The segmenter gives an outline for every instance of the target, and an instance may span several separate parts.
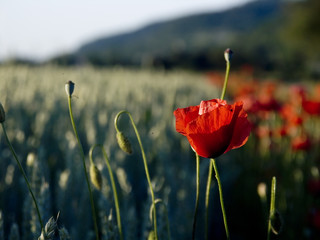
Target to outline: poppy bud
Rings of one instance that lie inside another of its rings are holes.
[[[116,137],[117,137],[117,141],[120,148],[125,152],[129,154],[132,154],[132,150],[131,145],[129,140],[122,132],[118,131]]]
[[[228,62],[230,62],[233,54],[233,51],[229,48],[227,48],[224,53],[225,60]]]
[[[0,123],[3,123],[5,120],[5,112],[3,107],[1,103],[0,104]]]
[[[96,165],[92,163],[91,165],[90,163],[90,178],[93,185],[99,190],[103,189],[102,188],[102,177],[100,172],[96,166]]]
[[[68,97],[72,97],[71,96],[74,90],[74,85],[75,85],[72,81],[68,81],[65,85],[65,89],[68,96]]]

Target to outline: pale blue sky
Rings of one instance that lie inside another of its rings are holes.
[[[0,59],[9,58],[15,56],[26,57],[41,60],[51,57],[58,54],[68,52],[76,49],[83,44],[98,37],[112,35],[118,33],[136,29],[150,23],[201,12],[217,11],[240,5],[251,0],[160,0],[156,1],[150,0],[112,0],[11,0],[0,0]]]

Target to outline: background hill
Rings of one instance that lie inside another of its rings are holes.
[[[303,73],[317,74],[317,54],[306,49],[312,46],[303,43],[309,34],[313,36],[313,42],[319,41],[319,31],[317,27],[319,4],[317,0],[299,1],[260,0],[262,1],[254,1],[243,6],[220,12],[203,13],[148,25],[138,30],[113,36],[103,37],[83,45],[79,50],[74,53],[56,57],[51,62],[65,65],[82,64],[91,64],[99,66],[115,65],[153,67],[159,67],[167,69],[180,68],[199,70],[219,69],[224,67],[224,61],[221,61],[223,50],[230,46],[237,55],[234,59],[234,66],[239,68],[242,63],[253,65],[257,70],[277,72],[286,77],[298,76]],[[311,21],[313,27],[308,27]]]

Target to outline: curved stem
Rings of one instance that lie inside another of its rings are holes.
[[[92,154],[94,150],[96,147],[100,147],[101,150],[103,154],[107,167],[110,179],[113,192],[114,200],[115,204],[115,208],[117,217],[117,224],[118,226],[120,239],[123,240],[122,226],[121,223],[120,211],[118,197],[114,179],[113,174],[108,157],[104,148],[101,144],[96,144],[92,146],[89,153],[90,162],[93,163]]]
[[[170,237],[171,234],[170,231],[169,219],[168,216],[168,212],[166,204],[161,200],[163,199],[156,199],[155,201],[155,205],[159,203],[161,203],[165,210],[166,220],[166,224],[167,230],[168,240],[172,239]],[[153,207],[153,206],[152,204],[150,210],[149,215],[150,219],[152,219]]]
[[[94,203],[92,192],[89,180],[88,175],[86,168],[85,158],[83,149],[78,135],[74,121],[72,110],[71,101],[71,96],[68,96],[68,102],[70,117],[72,126],[76,137],[82,158],[83,167],[87,184],[89,193],[91,206],[93,219],[94,223],[94,227],[96,236],[96,239],[99,240],[99,233],[98,229],[97,220]]]
[[[30,185],[29,181],[23,168],[13,148],[13,147],[10,142],[7,135],[6,130],[3,123],[1,123],[5,137],[7,143],[18,165],[19,169],[22,174],[24,178],[31,196],[33,200],[34,204],[36,208],[37,213],[40,225],[41,225],[41,233],[44,229],[44,227],[39,209],[37,202]]]
[[[154,193],[151,182],[148,168],[147,161],[143,147],[138,130],[137,129],[132,117],[130,113],[129,112],[124,110],[118,113],[115,118],[115,122],[114,122],[116,130],[119,131],[118,127],[117,126],[117,122],[120,115],[125,113],[126,114],[129,116],[131,123],[131,124],[134,129],[140,148],[143,160],[145,171],[146,177],[148,182],[151,195],[152,199],[153,211],[153,217],[154,231],[156,240],[158,240],[157,227],[156,211],[155,204],[155,200]]]
[[[226,234],[228,240],[230,239],[228,227],[227,222],[226,214],[224,206],[223,196],[221,183],[217,167],[214,159],[213,158],[211,159],[215,172],[215,176],[217,180],[219,191],[220,200],[221,208],[223,216],[224,223]]]
[[[200,179],[199,162],[199,156],[196,152],[196,197],[195,208],[193,222],[192,239],[193,240],[195,239],[195,234],[197,218],[197,215],[199,203],[199,197]]]
[[[209,169],[207,183],[206,192],[205,209],[205,239],[208,240],[208,214],[210,193],[211,184],[212,180],[212,175],[213,163],[211,160],[209,164]]]
[[[268,231],[267,240],[271,239],[270,238],[270,233],[272,228],[272,224],[271,221],[275,211],[275,200],[276,196],[275,198],[276,192],[276,177],[274,177],[272,178],[271,193],[270,210],[268,222]]]
[[[226,90],[229,76],[230,66],[230,61],[227,61],[226,64],[226,71],[224,83],[223,88],[220,99],[223,100],[225,95]]]

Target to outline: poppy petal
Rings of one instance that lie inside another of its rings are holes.
[[[174,113],[176,120],[176,131],[184,135],[186,135],[186,131],[185,131],[187,124],[198,116],[199,108],[199,106],[189,106],[191,107],[183,108],[179,108],[174,111]]]
[[[247,141],[251,131],[251,125],[247,118],[247,115],[242,109],[237,118],[233,132],[232,140],[231,141],[229,146],[225,152],[225,153],[233,149],[238,148],[244,145]]]

